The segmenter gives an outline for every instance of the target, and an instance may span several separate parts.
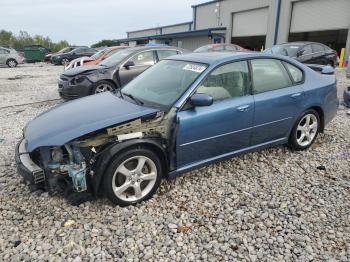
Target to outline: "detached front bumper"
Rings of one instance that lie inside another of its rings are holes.
[[[45,177],[44,170],[34,163],[30,157],[30,154],[27,152],[26,147],[26,140],[24,139],[18,143],[15,150],[15,159],[17,167],[18,173],[23,177],[25,181],[29,182],[31,184],[37,184],[41,183],[45,181]]]

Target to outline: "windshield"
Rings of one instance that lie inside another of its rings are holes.
[[[272,51],[273,54],[287,56],[292,57],[296,57],[296,54],[299,49],[302,45],[298,45],[294,44],[292,45],[279,45],[272,47],[271,51]]]
[[[130,49],[126,49],[112,55],[104,60],[104,61],[100,63],[100,65],[107,66],[114,66],[121,62],[121,61],[127,57],[136,50]]]
[[[107,49],[104,49],[99,51],[90,57],[93,58],[91,59],[97,60],[101,57],[102,57],[105,52],[106,54]]]
[[[182,61],[168,60],[163,60],[158,63],[144,72],[128,84],[122,89],[122,94],[129,97],[133,98],[143,103],[153,105],[157,107],[169,107],[173,105],[188,88],[201,74],[207,67],[207,65],[196,63]]]

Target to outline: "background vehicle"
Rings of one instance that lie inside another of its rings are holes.
[[[143,73],[115,94],[108,92],[64,103],[40,115],[25,126],[23,139],[16,149],[16,161],[20,172],[34,187],[49,189],[73,187],[75,194],[88,193],[107,196],[113,203],[125,206],[138,203],[151,197],[156,191],[163,177],[173,178],[180,174],[226,158],[280,144],[287,144],[295,150],[305,150],[313,144],[318,135],[336,114],[338,106],[337,91],[335,75],[323,75],[292,59],[265,55],[258,53],[194,53],[175,56],[163,60]]]
[[[158,46],[154,47],[141,47],[129,48],[118,52],[109,57],[97,65],[83,66],[71,69],[64,72],[60,77],[58,82],[59,86],[58,90],[61,97],[65,99],[73,99],[93,94],[109,91],[113,91],[124,86],[137,76],[160,60],[166,57],[186,52],[185,50],[169,46]]]
[[[297,60],[302,63],[309,64],[313,64],[330,65],[334,68],[337,64],[337,52],[325,45],[320,43],[310,42],[291,42],[293,43],[288,43],[274,46],[270,49],[265,50],[265,53],[270,53],[275,55],[279,55],[288,56]]]
[[[96,53],[97,51],[96,49],[87,47],[78,47],[66,53],[64,53],[52,56],[51,60],[53,64],[57,65],[61,64],[63,65],[67,64],[74,59],[81,57],[85,57],[85,56],[89,57]]]
[[[74,68],[79,66],[86,65],[95,65],[101,62],[108,57],[121,50],[122,50],[129,47],[127,46],[116,46],[112,47],[108,47],[101,50],[100,50],[90,57],[83,57],[72,60],[69,64],[65,69],[66,70]]]
[[[0,47],[0,65],[6,65],[9,67],[15,67],[19,64],[23,63],[24,62],[24,58],[22,54],[13,49]]]
[[[52,55],[53,56],[60,54],[67,53],[71,51],[76,48],[81,47],[88,47],[86,46],[68,46],[70,47],[66,47],[62,49],[55,53],[50,53],[45,56],[45,61],[50,62],[51,62]]]
[[[221,43],[223,44],[211,44],[200,47],[198,49],[194,50],[195,53],[210,52],[219,52],[230,51],[234,52],[239,51],[250,51],[240,46],[233,44],[227,44]]]

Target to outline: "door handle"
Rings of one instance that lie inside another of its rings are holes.
[[[237,110],[241,112],[245,112],[248,111],[248,110],[250,106],[248,105],[244,105],[237,108]]]
[[[290,96],[293,98],[296,98],[300,96],[301,96],[302,93],[296,93]]]

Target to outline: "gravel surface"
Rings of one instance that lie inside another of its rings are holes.
[[[350,261],[350,117],[344,107],[340,107],[337,116],[309,150],[302,152],[293,152],[283,146],[245,155],[189,173],[172,181],[164,181],[154,198],[137,206],[123,208],[113,206],[105,199],[85,203],[78,207],[71,206],[60,196],[51,197],[46,193],[30,193],[28,187],[21,183],[14,164],[14,146],[21,137],[21,131],[27,121],[56,104],[51,102],[4,108],[0,110],[0,261],[126,261],[192,261],[196,260],[219,261]],[[14,103],[18,104],[57,98],[55,81],[62,68],[44,65],[28,65],[13,69],[0,69],[0,107]],[[344,88],[350,81],[344,79],[344,71],[338,71],[339,90]],[[24,74],[39,76],[28,80],[5,80],[9,77]]]

